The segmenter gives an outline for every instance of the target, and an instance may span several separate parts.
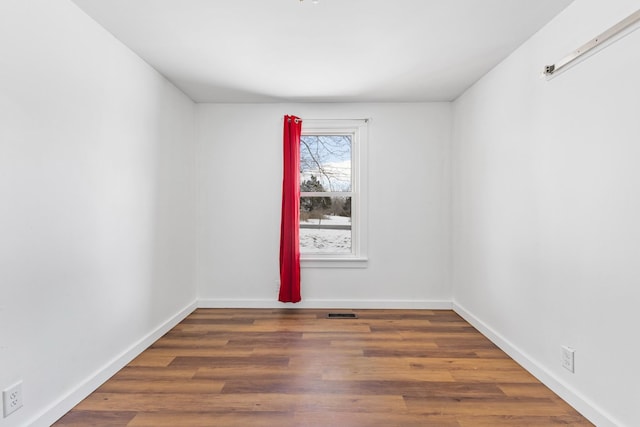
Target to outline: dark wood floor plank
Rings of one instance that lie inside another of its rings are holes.
[[[131,379],[151,381],[167,379],[173,380],[178,382],[191,379],[196,375],[198,368],[189,367],[191,368],[144,367],[128,365],[124,368],[115,374],[112,378],[116,380]]]
[[[356,332],[356,333],[340,330],[336,330],[325,332],[303,333],[303,339],[308,339],[313,340],[324,339],[339,342],[337,341],[352,342],[374,342],[379,343],[389,341],[399,342],[405,340],[400,333],[392,331],[381,332],[374,334],[369,331],[360,333]],[[340,322],[339,320],[333,320],[333,322]]]
[[[85,427],[94,426],[98,427],[111,426],[127,426],[137,416],[137,412],[109,411],[91,411],[75,410],[68,413],[59,420],[57,425],[62,425],[70,427]]]
[[[318,347],[303,347],[299,346],[291,347],[284,347],[279,347],[257,348],[253,351],[253,355],[258,356],[280,356],[303,357],[318,357]],[[363,357],[363,351],[359,349],[348,349],[332,348],[326,345],[322,352],[322,357],[328,360],[335,360],[336,358],[347,357]]]
[[[310,427],[341,426],[431,426],[446,427],[592,425],[452,310],[334,310],[357,313],[358,319],[326,319],[329,310],[223,309],[198,309],[58,421],[55,426],[185,426],[189,427],[210,426]]]
[[[178,361],[174,363],[175,359],[182,358],[194,358],[198,357],[211,358],[229,357],[238,358],[245,358],[253,356],[253,348],[214,347],[191,347],[193,348],[176,346],[177,347],[155,347],[149,348],[146,352],[149,357],[154,357],[159,360],[164,357],[171,358],[169,365],[179,363]]]
[[[191,379],[187,381],[164,380],[152,379],[154,380],[144,379],[118,379],[114,378],[103,385],[96,391],[100,393],[127,393],[131,394],[154,393],[201,393],[205,394],[216,393],[220,393],[225,385],[223,381],[216,381],[197,379]]]
[[[191,349],[208,348],[212,349],[223,348],[229,344],[229,340],[221,338],[213,338],[203,334],[204,335],[190,336],[186,336],[166,335],[152,345],[151,348],[157,349],[162,348],[187,348]]]
[[[433,413],[453,415],[472,416],[538,416],[542,414],[549,416],[562,416],[571,414],[570,410],[564,405],[551,399],[527,398],[497,398],[475,397],[458,398],[444,397],[429,398],[419,397],[405,397],[405,402],[410,412],[421,413]]]
[[[558,417],[545,415],[539,416],[524,416],[502,415],[487,415],[459,416],[457,417],[460,427],[550,427],[559,425],[576,427],[583,426],[585,427],[592,426],[586,419],[578,414],[573,415],[565,415]]]
[[[287,427],[370,427],[461,427],[455,416],[435,414],[423,415],[417,417],[413,415],[392,413],[377,412],[369,413],[334,412],[330,413],[296,413],[293,424],[289,424]]]
[[[275,412],[256,412],[252,411],[246,412],[217,412],[213,411],[197,412],[187,412],[183,411],[175,412],[165,412],[140,412],[132,421],[127,424],[127,427],[243,427],[292,427],[302,425],[295,422],[295,414],[287,412],[283,413]]]
[[[243,366],[228,367],[222,366],[220,367],[203,367],[198,369],[194,378],[224,381],[234,379],[244,379],[248,378],[255,379],[265,379],[290,378],[297,381],[322,379],[322,371],[317,369],[311,369],[304,367],[293,368],[288,366],[276,366],[256,367],[249,369]]]
[[[289,363],[289,357],[277,356],[262,357],[251,354],[244,356],[181,356],[175,357],[169,366],[174,367],[187,367],[191,366],[200,367],[216,367],[220,366],[231,367],[242,367],[248,370],[257,367],[287,366]]]
[[[401,348],[397,349],[390,348],[386,349],[364,349],[362,354],[366,357],[385,357],[408,358],[426,357],[441,358],[478,358],[477,353],[469,349],[419,349]]]

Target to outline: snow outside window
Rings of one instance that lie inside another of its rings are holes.
[[[301,185],[300,216],[300,243],[301,263],[302,267],[366,267],[366,219],[365,186],[364,178],[367,120],[338,120],[334,121],[320,120],[304,120],[302,130],[300,151]]]

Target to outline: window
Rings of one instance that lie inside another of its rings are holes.
[[[300,151],[301,184],[300,217],[300,248],[302,267],[366,267],[366,194],[364,190],[366,186],[364,169],[366,165],[365,157],[367,121],[361,120],[357,121],[345,120],[328,121],[322,120],[305,120],[303,124]]]

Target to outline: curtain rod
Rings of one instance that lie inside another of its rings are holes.
[[[343,119],[345,118],[338,119],[307,119],[299,118],[299,121],[303,121],[304,122],[305,120],[312,121],[363,121],[367,124],[370,119],[368,118]],[[287,119],[290,121],[291,119],[292,118]]]
[[[600,46],[605,42],[632,26],[634,24],[640,21],[640,10],[636,11],[607,30],[569,54],[555,64],[545,66],[544,72],[543,73],[548,76],[552,75],[587,53]]]

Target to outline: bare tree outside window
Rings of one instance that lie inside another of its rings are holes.
[[[303,135],[301,138],[300,157],[301,171],[302,176],[301,182],[305,179],[309,179],[311,175],[315,175],[322,185],[325,191],[333,192],[340,191],[352,191],[351,174],[351,135]]]

